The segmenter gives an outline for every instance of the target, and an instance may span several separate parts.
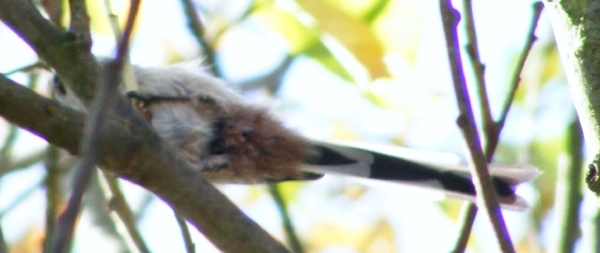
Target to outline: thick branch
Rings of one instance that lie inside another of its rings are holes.
[[[598,153],[600,149],[600,94],[598,90],[600,86],[600,0],[579,1],[575,0],[544,1],[552,25],[564,70],[568,80],[573,99],[581,124],[585,138],[586,144],[589,150]],[[597,170],[590,170],[586,180],[589,188],[600,196],[600,178]],[[599,168],[597,159],[589,168]]]
[[[187,163],[177,157],[169,145],[165,144],[149,126],[135,117],[121,117],[111,114],[107,122],[99,131],[100,146],[99,163],[107,170],[123,178],[148,189],[172,206],[174,210],[187,219],[194,226],[205,234],[217,247],[226,252],[288,252],[285,248],[278,243],[255,223],[249,219]],[[29,0],[0,0],[0,18],[46,61],[85,104],[89,104],[94,95],[95,88],[98,84],[100,69],[92,54],[80,49],[75,36],[56,27],[42,17]],[[82,113],[60,106],[57,102],[46,99],[0,75],[0,115],[19,126],[74,154],[78,154],[78,146],[81,139],[85,117]],[[133,110],[122,97],[118,97],[116,106],[119,114],[127,116]]]
[[[83,52],[81,53],[89,53],[91,46],[92,41],[90,31],[90,21],[89,17],[87,13],[87,9],[86,4],[84,0],[69,0],[70,13],[71,17],[69,32],[71,35],[75,36],[75,41],[78,45],[77,48]]]
[[[0,0],[0,19],[28,44],[38,55],[42,59],[50,65],[59,75],[64,80],[68,83],[79,84],[71,88],[86,104],[90,102],[94,94],[96,82],[99,72],[99,67],[95,60],[94,56],[85,50],[79,50],[77,46],[84,46],[73,33],[69,33],[54,25],[44,18],[30,0]]]
[[[105,126],[99,131],[101,148],[100,163],[105,169],[125,179],[141,186],[151,191],[168,204],[178,213],[184,217],[195,227],[206,235],[217,247],[226,252],[288,252],[285,248],[278,243],[255,223],[249,219],[184,160],[178,158],[168,145],[159,138],[152,130],[111,115]],[[55,101],[47,99],[24,87],[0,75],[0,115],[15,124],[74,154],[77,154],[85,119],[84,114],[62,106]]]

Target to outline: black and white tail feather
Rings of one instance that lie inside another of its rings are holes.
[[[443,192],[447,196],[471,201],[475,201],[475,191],[468,167],[465,163],[460,163],[458,157],[450,154],[387,146],[369,145],[345,142],[327,142],[312,140],[313,146],[318,154],[306,160],[302,170],[307,172],[321,174],[332,174],[367,179],[393,182],[421,187]],[[515,194],[516,185],[536,179],[540,171],[530,166],[506,166],[490,165],[489,169],[502,207],[515,210],[525,210],[528,206],[527,202],[521,197]]]
[[[448,161],[448,156],[425,154],[401,148],[370,146],[308,140],[287,129],[264,108],[245,102],[242,96],[231,89],[221,80],[199,70],[197,65],[180,64],[171,66],[133,69],[140,90],[127,93],[132,102],[162,138],[172,146],[200,172],[214,183],[268,183],[289,180],[303,180],[319,178],[323,174],[334,174],[414,185],[443,191],[446,195],[474,201],[475,191],[466,166],[460,166],[456,160]],[[523,209],[528,206],[523,199],[515,194],[515,188],[518,184],[534,179],[538,173],[535,168],[492,168],[491,173],[503,208]],[[82,109],[59,79],[55,79],[56,98],[65,104]]]

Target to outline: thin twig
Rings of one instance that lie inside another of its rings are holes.
[[[95,101],[92,112],[86,121],[85,133],[82,145],[82,158],[75,164],[73,169],[75,172],[73,183],[73,188],[66,210],[58,217],[56,232],[49,252],[68,252],[71,244],[75,222],[80,210],[81,202],[94,168],[98,160],[98,145],[93,145],[99,141],[94,136],[99,130],[106,115],[100,107],[102,101]],[[106,99],[104,106],[111,107],[111,99]]]
[[[470,58],[470,62],[474,71],[477,90],[481,108],[481,116],[483,120],[483,131],[486,136],[496,135],[495,124],[492,117],[490,105],[487,93],[487,87],[485,79],[485,66],[480,57],[477,37],[471,0],[463,0],[464,10],[464,19],[468,43],[467,42],[466,50]]]
[[[206,39],[205,34],[205,29],[197,12],[194,5],[191,0],[181,0],[187,20],[188,26],[197,42],[202,49],[207,62],[211,64],[209,64],[210,69],[214,76],[221,77],[222,73],[215,61],[216,60],[215,53],[212,47]]]
[[[14,125],[10,124],[12,125],[9,125],[9,130],[6,138],[3,145],[0,149],[0,164],[3,168],[4,164],[8,164],[12,161],[11,155],[11,151],[16,139],[17,138],[19,129]]]
[[[109,201],[109,207],[112,212],[113,210],[117,217],[112,217],[114,222],[122,225],[126,229],[127,233],[120,233],[129,247],[135,247],[139,253],[144,253],[151,252],[144,241],[139,231],[136,226],[136,219],[123,194],[120,188],[117,178],[110,174],[105,172],[102,172],[103,177],[106,188],[105,192]]]
[[[481,117],[483,121],[483,130],[485,137],[486,148],[490,143],[490,136],[496,134],[496,125],[492,118],[491,110],[487,93],[487,85],[485,81],[485,65],[480,58],[478,43],[471,0],[463,0],[464,10],[464,17],[468,42],[467,47],[467,52],[470,56],[470,60],[476,79],[475,79],[481,106]],[[472,229],[472,226],[475,220],[478,209],[474,202],[463,203],[458,221],[460,232],[452,252],[464,252],[466,248]],[[486,152],[487,162],[491,161],[493,154]]]
[[[141,2],[141,0],[132,0],[124,31],[122,35],[121,34],[121,39],[118,45],[116,54],[115,65],[122,65],[126,57],[129,47],[129,43],[135,22]],[[115,82],[113,83],[109,83],[112,87],[118,93],[118,88],[119,82]]]
[[[509,111],[515,96],[518,85],[521,79],[520,76],[526,60],[533,45],[537,38],[535,35],[535,31],[542,11],[544,6],[542,2],[537,2],[532,5],[533,13],[530,26],[528,32],[528,36],[526,41],[523,50],[520,54],[515,70],[513,73],[511,81],[509,85],[510,89],[507,97],[501,111],[500,116],[497,121],[497,125],[498,133],[502,129],[504,125]],[[495,140],[489,140],[493,143],[498,141],[497,137]]]
[[[470,203],[464,203],[460,211],[459,217],[457,222],[459,234],[457,236],[452,252],[457,253],[465,252],[472,229],[476,216],[478,210],[477,206],[473,203],[469,202]]]
[[[509,94],[506,99],[504,106],[497,121],[490,125],[488,120],[492,117],[489,108],[489,100],[487,96],[484,74],[485,69],[479,58],[476,35],[475,30],[471,2],[470,0],[465,0],[465,9],[467,24],[467,33],[469,36],[470,44],[468,51],[471,56],[472,63],[477,79],[479,90],[479,96],[481,100],[482,110],[484,122],[484,131],[486,140],[485,151],[485,155],[487,158],[487,162],[491,162],[494,153],[499,142],[499,137],[502,130],[511,105],[514,99],[514,95],[518,86],[518,80],[526,58],[535,40],[534,34],[543,6],[542,2],[537,2],[533,4],[533,13],[531,22],[525,47],[521,53],[519,58],[519,62],[513,76],[513,81],[509,84],[510,90]],[[477,206],[472,203],[465,203],[462,209],[459,217],[460,231],[454,246],[453,252],[464,252],[466,247],[477,212]]]
[[[278,210],[282,219],[284,231],[286,232],[286,236],[292,252],[296,253],[300,253],[304,252],[303,247],[296,233],[285,202],[279,190],[277,185],[270,184],[268,187],[270,193],[274,200]]]
[[[63,4],[64,4],[62,0],[42,0],[41,3],[45,10],[48,14],[49,18],[52,22],[58,26],[61,26],[61,22],[63,17]]]
[[[90,21],[89,17],[87,13],[87,9],[85,1],[79,0],[69,0],[70,12],[71,21],[69,31],[75,37],[75,41],[78,45],[77,48],[86,52],[89,52],[91,48],[91,44]]]
[[[105,194],[109,200],[109,207],[117,215],[111,215],[111,217],[116,224],[120,224],[126,229],[127,233],[120,233],[128,247],[135,247],[140,253],[150,252],[150,251],[143,239],[136,225],[136,218],[128,204],[124,195],[119,185],[117,178],[106,172],[102,172],[104,185]],[[110,0],[105,0],[104,3],[115,39],[117,42],[123,36],[118,22],[118,17],[114,12]],[[130,86],[137,87],[135,77],[131,78],[130,76],[133,76],[131,64],[127,53],[123,68],[123,81]]]
[[[575,242],[580,237],[579,228],[579,223],[580,203],[582,199],[582,190],[583,162],[583,134],[577,116],[571,123],[568,128],[567,137],[565,148],[567,149],[569,162],[566,165],[558,167],[555,205],[556,209],[555,217],[557,217],[556,222],[558,228],[553,247],[549,247],[555,252],[559,253],[574,252]]]
[[[127,54],[125,60],[122,72],[122,76],[124,85],[127,91],[139,91],[139,87],[133,69],[130,59],[129,54]],[[109,21],[115,37],[115,41],[119,41],[122,35],[122,32],[119,26],[118,16],[114,12],[110,0],[104,0],[105,7],[107,12]]]
[[[0,162],[0,177],[6,174],[19,169],[26,168],[39,162],[43,160],[45,156],[45,150],[40,150],[28,155],[17,160],[12,160],[14,158],[8,157]]]
[[[121,36],[121,30],[119,26],[119,23],[118,16],[114,13],[110,0],[104,0],[104,4],[107,12],[109,21],[116,41],[118,41]]]
[[[181,233],[184,240],[184,243],[186,250],[187,253],[195,253],[195,244],[194,244],[189,231],[186,220],[175,212],[174,214],[177,222],[180,228]]]
[[[464,74],[457,33],[456,29],[460,18],[459,13],[452,6],[450,0],[440,0],[440,7],[448,52],[448,58],[450,62],[452,76],[460,114],[457,121],[469,149],[469,153],[470,167],[476,191],[477,202],[484,210],[488,216],[493,227],[501,250],[504,252],[515,252],[502,215],[487,166],[487,162],[481,146],[481,143],[475,121]]]
[[[264,75],[248,80],[234,84],[241,92],[245,92],[262,88],[267,90],[271,95],[276,94],[279,90],[283,83],[283,79],[285,75],[296,58],[296,56],[286,55],[283,61],[272,71]]]
[[[217,77],[223,77],[220,69],[216,63],[215,53],[211,45],[206,41],[204,32],[205,30],[197,13],[194,4],[189,0],[182,0],[189,26],[200,47],[202,48],[206,58],[205,60],[208,64],[213,75]],[[286,210],[281,196],[276,197],[273,195],[277,203],[280,204],[280,212],[284,220],[284,227],[286,231],[293,250],[298,253],[303,252],[301,245],[298,240]],[[187,223],[184,218],[175,212],[175,216],[181,231],[187,253],[191,253],[195,252],[195,247],[191,237]]]
[[[43,247],[43,252],[47,252],[50,250],[51,240],[54,236],[56,228],[56,218],[58,215],[58,209],[60,202],[62,199],[62,189],[60,181],[60,171],[61,169],[58,161],[60,157],[60,151],[58,147],[51,145],[46,149],[46,158],[44,163],[46,170],[45,186],[46,190],[46,220],[45,237]]]
[[[243,21],[247,18],[249,17],[256,11],[263,7],[268,6],[272,4],[272,2],[266,1],[253,1],[251,5],[238,17],[224,25],[219,27],[219,28],[214,34],[212,37],[213,41],[218,41],[221,37],[223,35],[232,27],[236,24],[237,24]]]
[[[26,72],[40,68],[48,70],[50,70],[50,68],[45,62],[39,61],[32,64],[17,68],[18,69],[14,69],[3,74],[7,76],[20,72]]]
[[[20,194],[2,210],[0,212],[0,219],[1,219],[19,205],[30,196],[38,190],[43,184],[45,180],[41,180],[36,183]]]
[[[208,45],[203,38],[203,29],[198,16],[197,16],[192,3],[184,1],[184,5],[190,26],[201,47],[203,47],[207,55],[209,62],[214,63],[214,54],[211,47],[207,46]],[[129,55],[123,51],[125,59],[123,69],[126,89],[129,91],[135,91],[139,90],[131,64],[129,61]],[[195,247],[191,237],[190,232],[185,219],[175,212],[175,216],[181,232],[188,253],[195,252]],[[124,222],[134,241],[138,247],[143,252],[149,252],[133,223],[134,219],[132,218]],[[105,0],[105,5],[111,20],[111,25],[117,39],[121,36],[120,33],[118,24],[114,21],[116,16],[113,12],[109,0]],[[210,64],[212,72],[216,75],[219,73],[215,64]],[[113,194],[122,195],[119,188],[111,188]],[[123,197],[120,205],[127,205]],[[127,210],[131,213],[131,211],[127,206]],[[110,180],[107,175],[107,181]],[[118,215],[123,219],[122,215]],[[127,32],[131,33],[131,31],[124,31]],[[132,213],[130,216],[133,217]],[[116,184],[116,179],[114,179]]]
[[[58,226],[51,252],[68,252],[72,239],[75,221],[80,209],[82,198],[86,188],[89,183],[92,173],[99,160],[100,146],[101,139],[98,133],[109,113],[112,109],[119,95],[118,82],[123,65],[124,57],[128,51],[129,41],[134,22],[139,8],[140,0],[132,2],[124,33],[118,46],[115,60],[108,64],[108,71],[102,83],[99,87],[99,91],[97,97],[93,101],[91,112],[86,121],[81,148],[81,159],[74,167],[75,172],[73,190],[66,210],[58,219]],[[85,5],[81,3],[77,3],[83,5],[84,10],[78,10],[85,12]],[[85,30],[82,26],[79,29]],[[72,24],[72,28],[77,26]]]
[[[137,209],[136,222],[140,221],[142,217],[145,217],[147,212],[151,209],[151,205],[156,198],[156,196],[155,196],[149,192],[145,192],[145,193],[141,200],[138,208]]]
[[[215,63],[214,51],[212,47],[205,39],[204,28],[196,11],[193,4],[190,0],[182,0],[188,20],[188,24],[198,43],[203,49],[206,56],[205,62],[210,66],[212,74],[218,77],[222,77],[219,66]],[[289,216],[285,207],[285,204],[278,191],[276,186],[270,185],[269,190],[277,205],[284,223],[284,229],[288,238],[288,240],[294,252],[299,253],[303,252],[302,247],[295,233]],[[185,220],[176,214],[181,231],[189,253],[190,251],[191,239],[185,237],[190,235]],[[292,61],[289,57],[288,57],[283,64],[285,69],[277,72],[284,72]],[[251,12],[253,8],[249,8],[243,16]]]

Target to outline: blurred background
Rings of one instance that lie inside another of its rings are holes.
[[[247,96],[248,100],[269,106],[288,127],[312,138],[366,142],[450,153],[465,158],[465,143],[455,123],[458,113],[450,75],[443,30],[437,1],[395,0],[198,0],[191,1],[202,22],[206,46],[202,47],[190,28],[183,1],[145,0],[142,5],[131,47],[131,62],[141,66],[157,66],[202,59],[208,68]],[[457,220],[463,201],[446,199],[438,193],[392,184],[358,182],[350,178],[328,176],[313,182],[290,182],[277,185],[305,252],[447,252],[452,249],[458,231]],[[558,169],[568,166],[570,157],[582,157],[571,153],[572,145],[582,145],[571,137],[570,127],[576,119],[565,77],[561,70],[550,25],[543,12],[535,33],[538,39],[529,54],[494,160],[498,164],[532,164],[543,172],[534,182],[521,185],[517,190],[532,206],[525,212],[503,211],[512,238],[518,252],[544,252],[550,250],[560,234],[556,221],[555,189]],[[46,204],[50,195],[63,207],[70,188],[69,167],[73,160],[32,134],[0,121],[0,216],[3,232],[12,252],[40,252],[46,224]],[[485,74],[492,115],[498,118],[525,43],[533,14],[531,1],[516,0],[500,1],[474,0],[473,8],[481,58],[486,65]],[[163,202],[137,186],[121,180],[121,186],[132,209],[144,240],[152,252],[184,252],[183,242],[173,212]],[[128,252],[116,226],[108,215],[102,183],[98,180],[89,189],[74,241],[74,252]],[[0,23],[0,72],[44,95],[51,96],[51,71],[40,69],[12,72],[39,61],[36,54],[7,27]],[[278,207],[266,186],[220,185],[220,189],[252,218],[281,241],[287,241]],[[115,47],[114,32],[110,25],[107,4],[122,22],[128,10],[128,0],[87,0],[92,23],[93,52],[99,56],[113,56]],[[597,205],[593,197],[585,196],[578,212],[581,231],[577,235],[576,252],[592,252]],[[477,217],[467,252],[497,252],[494,234],[484,214]],[[204,237],[191,228],[197,252],[219,252]],[[468,82],[474,83],[473,69],[468,66],[468,55],[463,54]],[[68,24],[68,6],[64,0],[63,15],[57,18],[62,25]],[[40,11],[52,17],[47,4],[53,1],[44,1],[45,9],[40,2]],[[55,175],[59,186],[49,187],[44,183]],[[473,85],[471,92],[477,117],[479,108]],[[459,26],[461,43],[465,41],[464,25]],[[462,10],[462,1],[454,1],[455,8]]]

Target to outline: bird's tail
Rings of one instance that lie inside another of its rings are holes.
[[[324,174],[334,174],[395,182],[443,191],[448,196],[473,201],[475,197],[475,191],[468,168],[465,163],[461,164],[455,155],[393,147],[369,146],[346,143],[313,141],[315,154],[306,160],[303,171]],[[533,180],[539,173],[538,169],[528,166],[495,166],[490,166],[490,173],[502,207],[510,209],[523,210],[528,207],[527,202],[515,193],[515,189],[518,184]]]

